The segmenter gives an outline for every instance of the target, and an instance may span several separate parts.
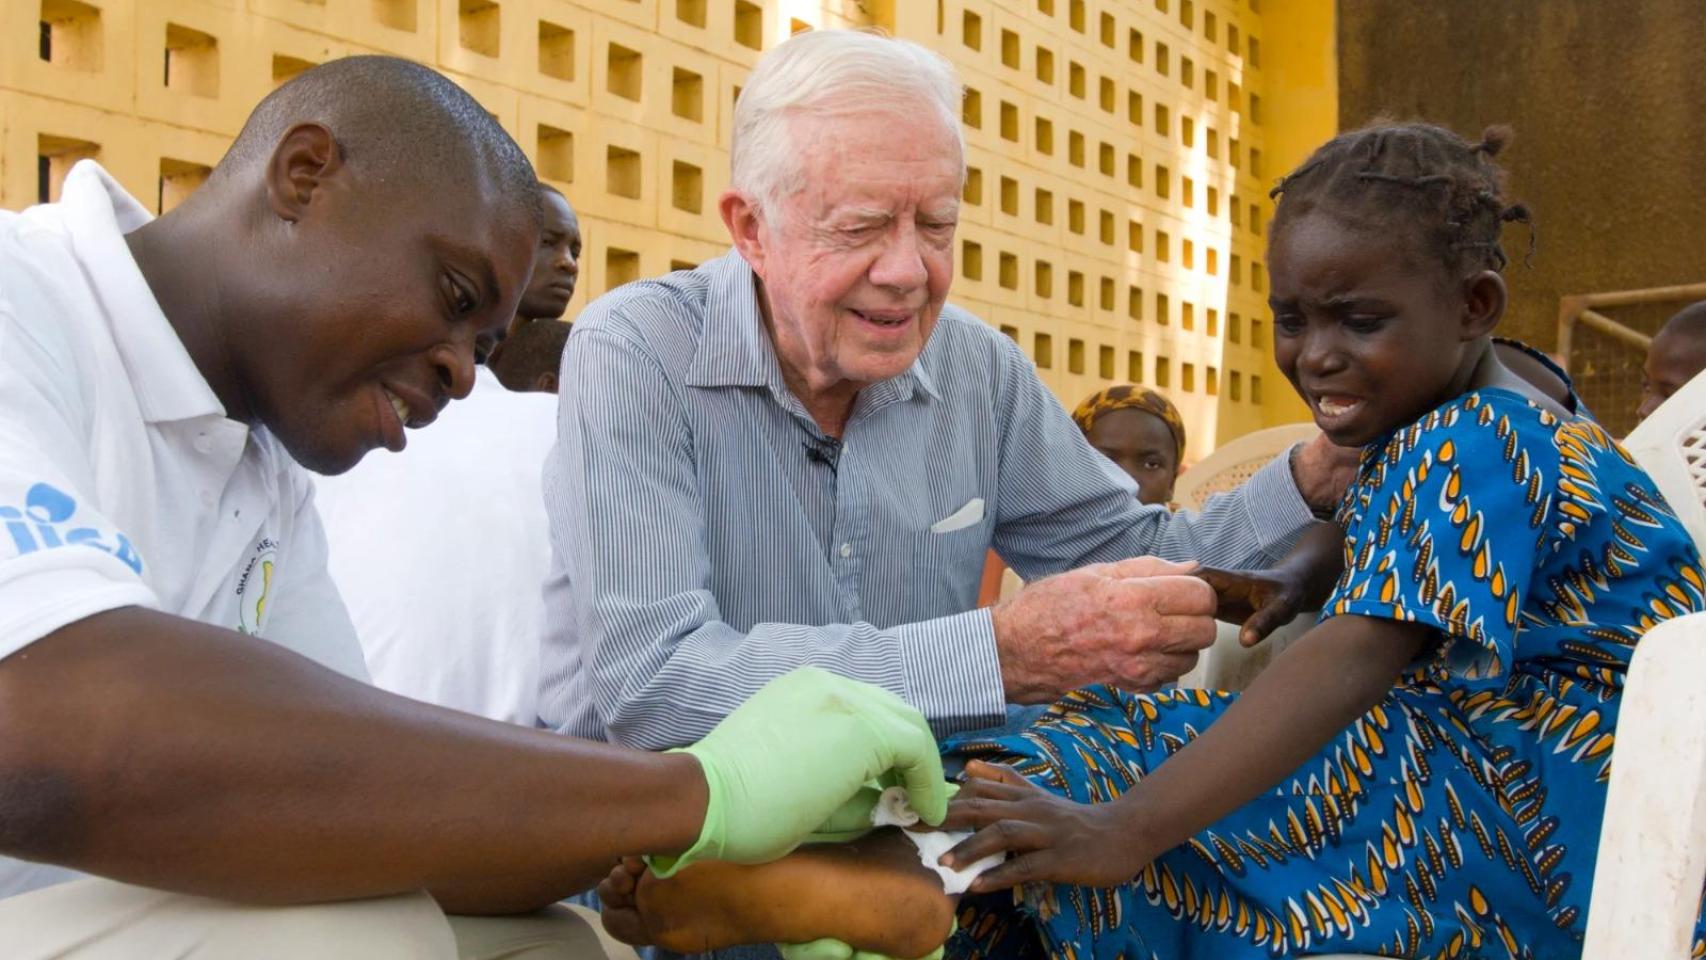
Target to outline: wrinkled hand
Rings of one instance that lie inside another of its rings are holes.
[[[977,831],[944,855],[943,864],[954,867],[1007,851],[1010,858],[979,876],[967,893],[977,894],[1035,881],[1106,887],[1129,882],[1150,859],[1134,826],[1124,821],[1118,803],[1083,804],[1058,796],[1030,783],[1009,767],[974,761],[968,763],[961,791],[950,804],[942,829]]]
[[[1214,588],[1217,599],[1216,619],[1242,625],[1238,639],[1245,648],[1255,646],[1275,630],[1289,622],[1309,607],[1303,577],[1281,568],[1266,570],[1228,570],[1204,567],[1193,573]]]
[[[1300,448],[1292,462],[1293,478],[1305,502],[1315,511],[1326,511],[1336,509],[1349,485],[1355,478],[1360,464],[1361,447],[1342,447],[1332,443],[1324,434],[1320,434]]]
[[[683,749],[700,760],[710,791],[701,837],[686,854],[651,859],[652,870],[662,878],[695,861],[715,859],[744,863],[767,862],[788,853],[815,831],[851,829],[860,804],[869,811],[867,783],[891,772],[906,787],[910,804],[926,823],[939,823],[945,812],[948,791],[935,741],[922,714],[884,690],[809,667],[798,669],[766,685],[696,744]]]
[[[1188,672],[1196,664],[1197,652],[1214,642],[1214,590],[1189,574],[1195,566],[1142,557],[1113,563],[1091,565],[1034,582],[992,610],[998,656],[1009,703],[1048,702],[1073,689],[1105,682],[1139,692],[1154,690]]]

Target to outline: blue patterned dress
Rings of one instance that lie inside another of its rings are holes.
[[[1368,449],[1338,517],[1346,532],[1346,569],[1322,616],[1350,614],[1428,624],[1440,637],[1386,697],[1284,782],[1144,868],[1132,882],[1119,888],[1032,887],[1016,910],[1008,893],[965,900],[953,953],[974,958],[1045,955],[1057,958],[1240,958],[1350,952],[1402,957],[1571,958],[1580,954],[1623,679],[1636,641],[1661,620],[1706,609],[1701,559],[1650,480],[1591,418],[1560,419],[1503,389],[1460,396]],[[1047,789],[1085,803],[1111,800],[1216,720],[1236,696],[1186,689],[1143,697],[1100,686],[1071,694],[1022,735],[949,742],[948,752],[1009,764]],[[1697,935],[1694,957],[1706,956],[1706,936]]]

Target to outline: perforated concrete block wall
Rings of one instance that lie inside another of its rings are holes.
[[[929,45],[957,64],[968,86],[963,118],[970,147],[955,297],[1020,342],[1059,397],[1069,406],[1110,380],[1131,380],[1165,391],[1179,407],[1189,427],[1191,459],[1261,424],[1263,395],[1279,387],[1261,367],[1268,341],[1262,234],[1269,210],[1262,130],[1261,14],[1249,0],[1126,0],[1015,0],[1007,3],[943,0],[897,6],[896,32]]]
[[[798,30],[873,25],[927,45],[955,63],[967,84],[968,171],[953,298],[1017,340],[1067,407],[1106,382],[1130,379],[1165,390],[1186,414],[1194,459],[1226,439],[1262,425],[1264,395],[1283,388],[1261,363],[1268,344],[1262,255],[1271,171],[1263,161],[1262,14],[1253,0],[262,0],[4,0],[0,34],[0,206],[16,209],[55,195],[66,168],[82,157],[96,157],[151,208],[167,210],[200,184],[260,97],[307,66],[352,53],[386,52],[433,64],[472,92],[503,124],[580,211],[586,242],[573,312],[618,283],[699,263],[727,248],[715,200],[726,184],[733,99],[760,54]]]

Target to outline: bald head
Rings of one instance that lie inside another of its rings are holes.
[[[1706,300],[1689,305],[1671,317],[1651,342],[1644,369],[1642,399],[1638,414],[1641,419],[1648,417],[1669,397],[1706,369]]]
[[[1706,301],[1700,301],[1687,306],[1671,317],[1661,330],[1661,335],[1672,334],[1694,341],[1706,342]]]
[[[502,127],[474,98],[440,73],[410,61],[384,56],[355,56],[318,65],[287,81],[258,104],[210,180],[230,180],[267,162],[287,131],[303,123],[323,124],[335,138],[345,161],[369,182],[413,186],[429,180],[432,186],[451,190],[477,176],[492,188],[498,203],[538,221],[537,181],[527,156]]]
[[[377,445],[399,450],[406,442],[405,428],[424,428],[446,402],[471,392],[478,345],[497,334],[516,312],[539,240],[541,215],[536,178],[525,155],[495,120],[468,94],[432,69],[391,57],[365,56],[334,61],[303,72],[261,101],[211,178],[186,201],[126,238],[163,309],[232,418],[267,427],[299,463],[323,473],[342,472]]]
[[[564,349],[572,327],[570,323],[553,320],[536,320],[527,323],[501,343],[488,361],[488,365],[501,383],[510,390],[517,392],[533,391],[555,393],[558,388],[558,375]]]

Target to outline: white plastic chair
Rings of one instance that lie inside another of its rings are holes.
[[[1669,398],[1648,418],[1636,427],[1623,442],[1623,446],[1651,476],[1702,552],[1706,552],[1706,372],[1702,372]]]
[[[1583,960],[1683,960],[1688,957],[1706,880],[1706,612],[1668,621],[1649,631],[1638,644],[1626,682],[1616,734],[1616,743],[1584,944]]]
[[[1311,422],[1277,426],[1253,432],[1228,442],[1180,475],[1175,485],[1174,500],[1183,507],[1198,511],[1210,496],[1232,490],[1246,481],[1275,457],[1287,451],[1293,444],[1313,439],[1320,431]]]
[[[1181,475],[1175,485],[1174,498],[1183,508],[1200,509],[1210,496],[1237,488],[1276,457],[1284,454],[1296,443],[1312,440],[1320,431],[1311,423],[1298,423],[1263,429],[1229,441]],[[1200,654],[1197,666],[1178,681],[1181,686],[1233,691],[1242,690],[1290,643],[1314,622],[1314,614],[1306,614],[1277,630],[1259,646],[1245,649],[1237,640],[1238,625],[1219,623],[1215,644]]]

